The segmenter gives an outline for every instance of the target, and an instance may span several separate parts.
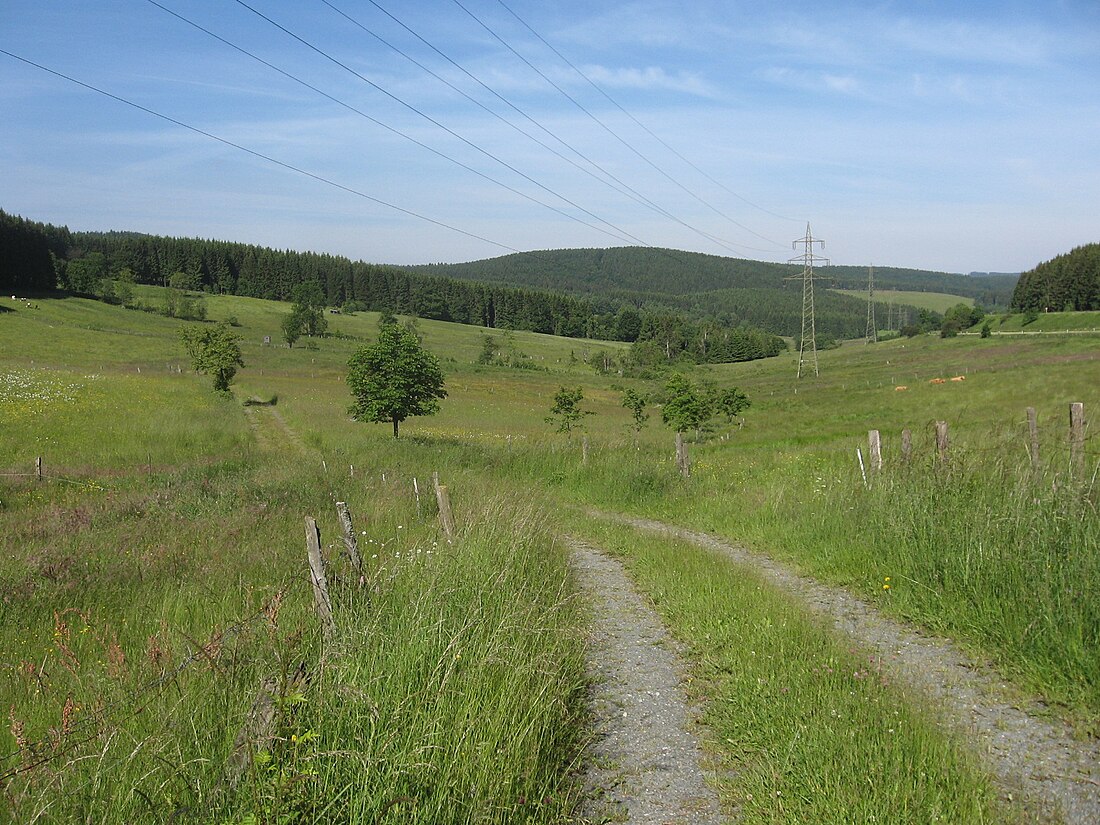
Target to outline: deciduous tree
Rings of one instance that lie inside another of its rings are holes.
[[[584,416],[591,415],[592,411],[581,410],[580,403],[584,397],[582,388],[578,386],[572,389],[562,386],[554,397],[554,403],[551,409],[551,414],[546,418],[546,422],[556,426],[556,431],[570,435],[573,428],[579,426]]]
[[[234,376],[238,367],[244,366],[239,344],[240,336],[225,323],[220,323],[212,327],[202,326],[187,326],[180,330],[180,336],[188,355],[192,360],[192,366],[198,373],[212,376],[214,390],[218,392],[228,392],[229,384]]]
[[[431,415],[439,410],[439,400],[447,396],[442,372],[437,358],[422,348],[417,337],[411,330],[396,324],[386,324],[381,329],[376,343],[358,349],[349,361],[348,386],[355,400],[349,411],[356,420],[368,422],[392,422],[394,439],[399,436],[399,424],[411,416]]]

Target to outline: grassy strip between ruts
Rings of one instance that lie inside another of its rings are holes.
[[[724,805],[737,811],[743,823],[982,823],[1018,821],[1019,815],[997,799],[995,790],[972,756],[933,723],[918,701],[887,680],[873,659],[841,641],[805,613],[794,599],[763,584],[755,574],[715,554],[671,538],[644,536],[629,528],[575,516],[571,528],[620,559],[686,649],[693,673],[693,693],[703,701],[703,718],[712,735],[710,741],[729,771],[718,788]]]

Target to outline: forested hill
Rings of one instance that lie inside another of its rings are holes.
[[[627,247],[604,249],[574,249],[520,253],[463,264],[440,264],[417,267],[413,270],[463,280],[567,291],[573,295],[599,296],[644,307],[664,307],[686,312],[697,318],[718,317],[763,328],[774,333],[797,336],[801,329],[802,300],[801,269],[787,265],[653,248]],[[875,281],[878,289],[941,292],[972,298],[987,307],[1008,306],[1016,276],[973,278],[964,275],[891,267],[875,267]],[[822,279],[816,297],[816,326],[819,333],[834,338],[860,337],[865,331],[866,301],[829,292],[825,288],[866,289],[867,268],[836,266],[816,270]],[[919,310],[904,307],[900,317],[915,322]]]
[[[566,249],[513,254],[462,264],[432,264],[414,269],[455,278],[600,294],[622,291],[653,295],[684,295],[730,289],[785,288],[783,279],[801,271],[796,266],[639,246],[602,249]],[[879,288],[947,293],[972,298],[987,306],[1008,306],[1017,275],[989,275],[979,278],[959,274],[904,268],[875,266],[875,281]],[[831,286],[844,289],[863,289],[867,282],[867,267],[829,266],[816,270],[823,278],[833,280]]]
[[[1018,311],[1027,311],[1100,310],[1100,242],[1077,247],[1070,252],[1056,257],[1021,275],[1012,299],[1012,308]]]

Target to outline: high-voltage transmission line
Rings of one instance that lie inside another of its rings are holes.
[[[799,351],[799,360],[797,377],[801,378],[806,360],[806,349],[808,341],[815,375],[819,375],[816,342],[816,335],[813,282],[815,277],[813,269],[815,264],[829,265],[829,259],[814,255],[813,246],[816,242],[824,250],[825,240],[813,239],[809,223],[807,223],[805,238],[792,241],[792,249],[801,244],[805,247],[803,254],[790,259],[789,263],[802,262],[804,271],[799,275],[790,276],[784,280],[796,280],[801,278],[803,286],[802,330]]]

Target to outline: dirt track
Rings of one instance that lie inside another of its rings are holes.
[[[736,563],[752,567],[785,592],[798,594],[808,610],[828,619],[835,628],[874,653],[894,679],[932,698],[944,724],[964,733],[1000,785],[1003,793],[1023,802],[1032,815],[1068,825],[1091,825],[1100,822],[1100,742],[1075,740],[1069,726],[1044,718],[1040,707],[1018,707],[1005,701],[1005,682],[983,664],[975,661],[950,641],[921,634],[912,627],[882,615],[877,609],[840,587],[828,586],[796,573],[773,560],[705,534],[643,518],[592,512],[595,516],[628,524],[639,529],[666,534],[723,554]]]

